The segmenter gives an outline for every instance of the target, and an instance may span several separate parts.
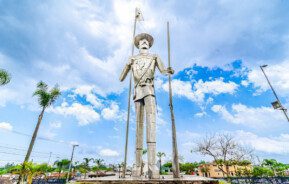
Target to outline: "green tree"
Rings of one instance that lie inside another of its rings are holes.
[[[266,177],[270,176],[270,177],[274,176],[274,172],[269,168],[261,166],[256,166],[253,168],[252,175],[255,177]]]
[[[273,172],[274,176],[283,176],[285,175],[285,171],[289,169],[289,165],[287,164],[282,163],[277,161],[278,160],[272,159],[264,159],[261,165],[261,166],[269,169]]]
[[[47,164],[35,164],[31,162],[23,162],[25,163],[16,166],[11,169],[11,173],[15,174],[19,174],[21,177],[22,175],[21,179],[27,177],[27,182],[28,184],[32,184],[32,181],[35,176],[44,175],[47,169]]]
[[[40,114],[38,118],[38,121],[33,134],[25,159],[25,161],[26,163],[29,159],[35,142],[40,125],[46,108],[53,104],[60,95],[60,90],[57,85],[49,91],[48,90],[48,85],[45,83],[41,81],[37,84],[37,88],[33,95],[38,97],[39,106],[40,105],[42,109]]]
[[[103,162],[104,164],[104,160],[99,158],[100,159],[94,159],[93,162],[97,165],[95,166],[99,168],[104,165]]]
[[[11,78],[10,74],[5,70],[1,69],[0,70],[0,86],[3,85],[4,85],[10,82]]]
[[[59,174],[58,173],[58,178],[60,178],[60,175],[63,170],[68,168],[69,164],[70,164],[70,160],[66,159],[61,159],[63,160],[58,160],[54,162],[54,165],[57,166],[57,170]]]
[[[91,169],[89,165],[90,161],[93,161],[93,158],[86,158],[82,159],[85,161],[80,165],[80,172],[85,174],[84,178],[86,178],[87,171],[88,173]]]
[[[159,159],[160,164],[159,173],[161,174],[162,173],[161,168],[162,170],[162,157],[165,157],[167,155],[163,152],[159,152],[158,151],[157,156]]]
[[[180,170],[186,173],[186,174],[190,174],[196,170],[198,168],[199,164],[199,163],[196,162],[192,163],[186,162],[188,163],[180,164]]]
[[[172,168],[172,162],[168,162],[162,165],[165,167]]]

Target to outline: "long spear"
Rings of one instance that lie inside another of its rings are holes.
[[[126,130],[126,134],[125,151],[124,164],[123,166],[122,177],[125,178],[126,170],[127,161],[127,157],[128,139],[129,130],[130,114],[130,102],[132,86],[132,72],[130,72],[129,92],[128,97],[128,104],[127,115]],[[137,20],[142,20],[142,15],[139,9],[137,7],[135,10],[134,26],[133,30],[132,45],[131,56],[133,56],[134,52],[134,40],[136,29],[136,24]]]
[[[176,136],[175,118],[174,115],[172,97],[171,78],[171,74],[168,75],[169,79],[169,103],[171,116],[172,126],[172,163],[173,177],[175,178],[179,178],[180,176],[179,164],[178,155],[177,143]],[[167,35],[168,53],[168,65],[169,69],[171,67],[170,56],[170,37],[169,26],[169,22],[167,22]]]

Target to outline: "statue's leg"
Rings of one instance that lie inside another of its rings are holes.
[[[155,97],[150,95],[150,96],[145,97],[144,101],[145,105],[146,115],[146,122],[147,127],[146,131],[147,137],[146,135],[147,145],[148,167],[148,172],[149,178],[155,179],[159,178],[159,171],[157,166],[156,165],[156,106]]]
[[[133,177],[140,177],[141,175],[142,160],[143,144],[143,125],[144,109],[144,105],[143,100],[140,100],[135,102],[136,116],[136,141],[135,160],[135,165],[133,169]]]

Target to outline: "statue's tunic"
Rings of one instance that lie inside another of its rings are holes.
[[[135,56],[130,57],[129,62],[132,65],[128,64],[127,64],[122,73],[120,78],[121,82],[126,76],[130,69],[132,69],[134,81],[135,88],[134,91],[134,101],[136,101],[142,99],[147,96],[150,95],[154,96],[155,95],[154,84],[154,78],[155,68],[158,67],[159,71],[165,75],[166,71],[162,62],[158,56],[154,54],[140,54]]]

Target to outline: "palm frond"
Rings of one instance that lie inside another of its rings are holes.
[[[61,94],[59,89],[57,85],[48,92],[48,85],[42,81],[41,81],[37,84],[37,88],[36,90],[33,94],[33,96],[37,96],[38,98],[39,105],[42,107],[47,107],[49,106],[56,101],[56,100],[60,95]]]
[[[56,101],[56,100],[61,94],[59,87],[56,85],[55,87],[50,90],[50,101],[49,104],[50,102],[49,106],[50,105]]]
[[[1,69],[0,70],[0,85],[4,85],[10,82],[11,78],[10,74],[5,70]]]

